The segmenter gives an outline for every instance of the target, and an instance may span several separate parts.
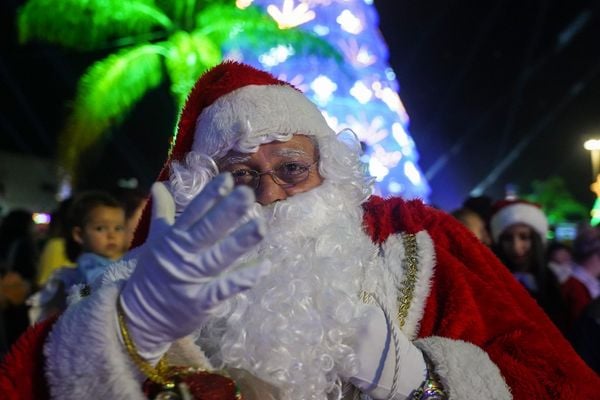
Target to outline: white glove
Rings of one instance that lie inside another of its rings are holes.
[[[140,355],[151,362],[156,362],[174,341],[191,333],[201,325],[208,313],[221,302],[252,286],[269,271],[267,262],[249,265],[233,270],[227,270],[239,257],[257,244],[264,236],[264,224],[262,220],[254,219],[232,231],[254,201],[253,191],[246,187],[234,187],[233,180],[230,174],[222,174],[215,178],[187,207],[174,223],[175,202],[163,183],[155,183],[152,188],[153,213],[148,243],[139,251],[137,266],[125,285],[120,298],[128,328]]]
[[[366,305],[367,309],[364,315],[364,323],[357,335],[354,349],[360,361],[360,368],[358,373],[350,378],[350,382],[367,394],[376,399],[383,399],[390,398],[396,361],[395,348],[393,337],[387,325],[383,311],[376,305]],[[397,389],[391,398],[396,399],[405,399],[422,384],[426,377],[426,365],[421,351],[414,345],[408,339],[396,325],[398,341],[399,367]]]

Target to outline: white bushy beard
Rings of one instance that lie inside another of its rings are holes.
[[[283,399],[329,399],[341,397],[341,377],[351,376],[357,371],[358,362],[351,346],[357,329],[362,308],[359,296],[365,276],[365,269],[369,268],[369,280],[376,279],[373,267],[377,249],[362,229],[362,211],[359,200],[349,200],[346,191],[325,181],[321,186],[267,207],[258,207],[253,211],[266,217],[268,229],[267,238],[255,249],[238,261],[240,265],[258,259],[268,259],[273,263],[272,271],[253,288],[228,301],[215,317],[209,320],[200,334],[199,343],[217,368],[240,368],[277,387]]]

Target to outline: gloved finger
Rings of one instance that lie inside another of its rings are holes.
[[[162,182],[155,182],[152,186],[151,190],[152,202],[152,212],[149,232],[148,237],[149,241],[164,234],[174,222],[175,216],[175,203],[173,198],[166,185]]]
[[[223,199],[217,203],[195,224],[189,230],[189,239],[186,246],[185,242],[180,243],[189,251],[191,251],[213,245],[215,243],[220,240],[244,217],[255,200],[254,192],[250,188],[243,186],[239,186]]]
[[[219,304],[223,301],[232,297],[239,293],[251,288],[263,277],[269,273],[272,264],[267,260],[263,260],[257,264],[255,264],[238,269],[218,278],[214,279],[205,289],[204,304],[207,310],[212,308]]]
[[[177,230],[186,231],[205,215],[221,198],[229,194],[234,187],[234,182],[230,173],[225,173],[219,175],[209,182],[203,190],[194,198],[175,222],[174,226]]]
[[[261,219],[255,219],[241,226],[224,239],[213,246],[202,254],[198,263],[200,276],[214,276],[220,274],[237,260],[241,256],[257,244],[263,239],[266,232],[265,222]]]

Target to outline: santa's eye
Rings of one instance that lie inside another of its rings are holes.
[[[277,167],[275,171],[278,177],[287,182],[292,181],[298,177],[303,175],[307,173],[311,165],[306,163],[293,161],[294,162],[287,162]]]
[[[259,175],[258,172],[250,169],[238,169],[231,171],[233,177],[236,184],[242,184],[246,185],[252,183],[257,176]]]

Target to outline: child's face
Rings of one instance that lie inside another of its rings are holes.
[[[84,251],[94,253],[112,260],[116,260],[122,256],[126,241],[125,224],[125,214],[123,209],[114,207],[102,206],[97,206],[89,214],[86,224],[82,227],[75,227],[73,231],[73,237],[78,243],[82,245]]]

